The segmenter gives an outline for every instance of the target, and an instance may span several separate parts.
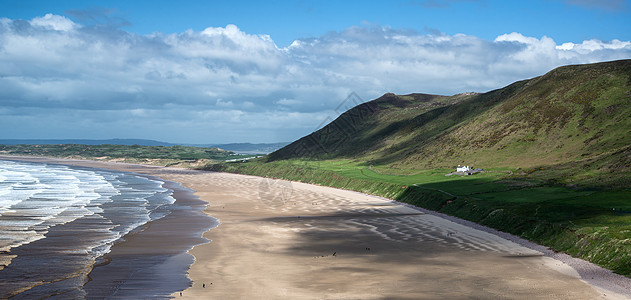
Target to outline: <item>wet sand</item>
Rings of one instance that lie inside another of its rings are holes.
[[[172,293],[185,289],[190,286],[191,280],[187,276],[188,269],[195,259],[186,252],[196,245],[206,243],[209,241],[201,237],[204,232],[217,225],[217,220],[203,213],[207,203],[201,200],[189,190],[174,182],[146,176],[157,180],[166,181],[162,186],[172,190],[175,203],[169,205],[169,214],[141,226],[128,234],[114,244],[110,252],[99,258],[93,266],[89,265],[73,274],[76,263],[72,264],[71,259],[85,260],[84,256],[64,255],[58,256],[50,254],[65,242],[75,237],[85,237],[81,233],[99,218],[83,218],[64,225],[63,228],[53,227],[47,233],[47,238],[13,249],[11,253],[17,254],[24,259],[11,263],[5,272],[11,272],[12,268],[35,271],[44,284],[32,284],[32,280],[22,280],[16,278],[16,286],[0,286],[0,295],[9,296],[19,292],[14,298],[19,299],[44,298],[52,296],[77,299],[86,298],[119,298],[126,299],[169,298]],[[128,165],[101,164],[97,162],[31,158],[19,158],[19,160],[35,161],[95,168],[106,168],[129,172],[137,171],[136,166]],[[68,271],[63,273],[55,272],[67,264]],[[63,274],[76,275],[64,280]],[[148,175],[150,168],[140,167]],[[49,264],[55,266],[54,270],[46,269]],[[17,159],[14,157],[0,157],[0,159]],[[22,273],[10,273],[16,276]]]
[[[185,288],[191,284],[186,275],[189,267],[195,259],[186,252],[193,246],[209,242],[201,237],[201,233],[218,224],[201,214],[191,214],[189,210],[201,211],[206,203],[193,196],[190,192],[177,187],[173,183],[167,182],[165,187],[174,190],[173,196],[176,200],[175,207],[170,214],[163,218],[148,223],[143,230],[124,237],[124,241],[113,245],[111,252],[102,257],[101,264],[96,266],[89,275],[90,281],[83,286],[83,290],[87,293],[88,298],[121,298],[125,299],[166,298],[174,291]]]
[[[147,174],[174,181],[194,190],[196,195],[208,202],[206,213],[220,220],[220,225],[203,235],[212,242],[194,247],[190,252],[196,258],[188,273],[194,284],[182,292],[182,298],[255,299],[298,298],[305,299],[424,299],[449,298],[558,299],[602,299],[624,297],[602,289],[598,290],[581,279],[577,272],[564,263],[545,256],[542,252],[530,249],[493,234],[454,222],[389,200],[353,192],[299,183],[267,179],[251,176],[97,162],[64,160],[60,163],[105,168]],[[181,298],[177,291],[172,297]]]

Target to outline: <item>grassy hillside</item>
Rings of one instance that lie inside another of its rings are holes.
[[[388,94],[353,108],[325,127],[261,159],[244,163],[212,164],[209,169],[295,180],[355,190],[383,196],[468,219],[500,230],[518,235],[560,251],[589,260],[627,276],[631,275],[631,59],[597,64],[561,67],[539,77],[514,83],[504,88],[481,94],[463,94],[452,96],[441,96],[420,94],[400,95]],[[450,175],[459,163],[486,169],[481,173],[469,176]]]
[[[395,170],[450,168],[462,163],[488,168],[503,167],[528,169],[555,166],[560,180],[566,183],[609,185],[613,182],[589,182],[589,180],[608,175],[631,179],[631,73],[631,59],[597,64],[561,67],[543,76],[515,83],[504,88],[482,94],[457,95],[449,97],[418,94],[399,96],[391,94],[353,108],[325,127],[269,155],[269,161],[308,157],[314,159],[347,158],[370,165],[381,166]]]

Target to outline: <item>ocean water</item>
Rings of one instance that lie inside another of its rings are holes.
[[[164,187],[165,183],[159,180],[128,173],[51,164],[8,161],[0,160],[0,298],[15,296],[19,298],[43,297],[76,298],[87,297],[83,286],[90,281],[89,275],[96,265],[107,264],[103,256],[111,251],[112,246],[126,236],[145,229],[148,223],[167,217],[174,209],[183,209],[174,203],[173,190]],[[183,253],[163,254],[162,260],[171,260]],[[183,277],[180,284],[171,289],[185,288],[189,282]],[[201,226],[200,231],[206,230],[209,226]],[[157,260],[151,265],[159,264]]]

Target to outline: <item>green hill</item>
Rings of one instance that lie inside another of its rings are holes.
[[[294,180],[353,190],[386,197],[456,216],[523,237],[540,244],[593,262],[627,276],[631,276],[631,59],[611,62],[561,67],[539,77],[514,83],[506,87],[481,94],[470,93],[448,96],[418,94],[402,95],[389,94],[351,109],[323,128],[288,145],[262,159],[241,163],[210,164],[207,169]],[[453,173],[459,164],[483,168],[483,172],[468,176]]]
[[[630,178],[631,164],[631,78],[631,59],[604,63],[561,67],[539,77],[514,83],[506,87],[483,94],[462,94],[449,97],[419,94],[401,95],[389,94],[351,109],[323,128],[269,155],[269,161],[297,158],[326,159],[346,158],[395,170],[400,169],[452,168],[459,164],[467,164],[485,168],[502,167],[530,169],[542,167],[559,169],[563,174],[561,180],[568,183],[611,184],[611,179],[597,177],[603,175]],[[629,186],[631,180],[615,183]]]

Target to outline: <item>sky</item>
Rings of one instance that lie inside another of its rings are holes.
[[[488,92],[516,81],[539,76],[561,65],[590,63],[631,58],[631,0],[542,0],[520,1],[470,0],[333,1],[134,1],[100,0],[16,1],[0,0],[0,139],[80,139],[141,138],[176,143],[198,144],[290,142],[314,131],[352,105],[374,99],[388,92],[399,94],[422,93],[449,95],[465,92]],[[345,101],[349,95],[354,95],[353,101]]]

